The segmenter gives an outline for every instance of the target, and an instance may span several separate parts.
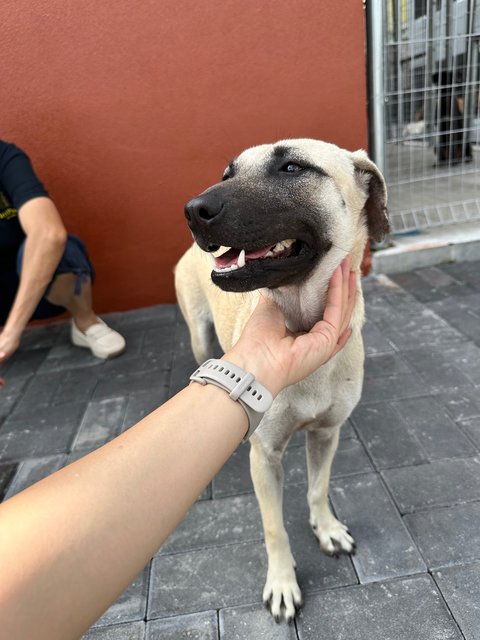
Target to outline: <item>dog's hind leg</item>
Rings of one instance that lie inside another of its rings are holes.
[[[337,520],[331,512],[328,501],[328,495],[331,467],[338,444],[339,439],[340,427],[319,428],[308,432],[306,437],[308,477],[309,486],[308,493],[308,501],[310,509],[310,523],[323,551],[329,555],[336,555],[340,553],[353,553],[355,549],[355,543],[346,526]]]
[[[294,617],[297,609],[302,603],[302,598],[295,574],[295,562],[290,547],[288,536],[284,526],[282,510],[283,496],[283,470],[281,459],[285,445],[277,449],[272,448],[264,444],[258,436],[253,436],[251,440],[250,460],[252,477],[261,512],[268,558],[268,570],[266,583],[263,592],[263,601],[270,609],[273,616],[279,621],[283,610],[285,618],[289,623]]]

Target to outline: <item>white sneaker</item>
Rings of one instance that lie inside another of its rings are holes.
[[[80,331],[73,320],[71,322],[71,341],[76,346],[89,348],[96,357],[103,359],[112,358],[121,354],[125,349],[126,344],[124,339],[120,334],[109,327],[99,318],[97,323],[92,325],[84,332]]]

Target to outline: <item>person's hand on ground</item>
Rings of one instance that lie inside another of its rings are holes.
[[[4,330],[0,334],[0,366],[6,362],[15,352],[18,348],[20,344],[20,336],[16,334],[7,334]]]
[[[275,395],[282,389],[308,376],[331,358],[346,344],[351,332],[349,327],[356,296],[356,273],[350,271],[350,261],[348,256],[335,271],[330,282],[323,319],[316,323],[308,333],[294,334],[287,330],[282,312],[277,305],[265,297],[261,298],[254,312],[246,325],[238,342],[226,355],[225,359],[230,360],[255,374],[262,383]]]

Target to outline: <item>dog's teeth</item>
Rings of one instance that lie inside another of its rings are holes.
[[[244,267],[246,262],[245,257],[245,251],[246,250],[242,249],[237,260],[237,267],[240,268]]]
[[[274,255],[273,251],[269,251],[264,257],[273,257]]]
[[[288,239],[277,243],[273,249],[273,253],[278,253],[283,251],[289,248],[289,247],[296,241],[292,239]]]

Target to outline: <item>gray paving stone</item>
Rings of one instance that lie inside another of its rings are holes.
[[[405,399],[395,404],[397,411],[405,422],[409,431],[415,435],[429,460],[444,458],[465,457],[475,455],[476,451],[448,415],[445,409],[431,397],[421,397],[423,398]]]
[[[218,633],[217,611],[207,611],[209,612],[198,613],[164,619],[148,621],[146,631],[146,640],[218,640]]]
[[[461,388],[442,395],[441,399],[449,415],[456,421],[463,421],[480,416],[480,395],[477,389]]]
[[[480,347],[470,341],[453,345],[449,345],[441,349],[435,349],[434,352],[442,351],[443,355],[444,361],[459,368],[474,386],[480,385]],[[424,353],[419,355],[425,355],[425,351]]]
[[[253,484],[250,476],[249,465],[249,456],[250,444],[242,444],[227,461],[219,472],[214,478],[212,482],[212,494],[214,498],[221,498],[227,496],[253,492]]]
[[[365,376],[371,378],[382,377],[386,375],[392,375],[410,373],[412,370],[399,352],[394,352],[388,353],[367,356],[365,360]]]
[[[64,372],[52,372],[40,375],[32,376],[27,386],[24,387],[21,398],[17,402],[14,413],[21,414],[34,413],[40,407],[47,407],[51,405],[54,397],[64,375]]]
[[[422,346],[429,345],[433,347],[466,341],[464,334],[452,327],[445,321],[427,309],[422,323],[419,318],[415,318],[400,330],[396,332],[392,332],[389,337],[395,347],[400,350],[404,350],[416,348]]]
[[[5,497],[9,498],[55,472],[64,466],[66,455],[57,455],[31,459],[21,462],[7,492]]]
[[[413,373],[406,374],[398,374],[390,376],[378,377],[373,378],[365,377],[362,393],[362,404],[366,403],[385,402],[385,401],[418,396],[425,394],[425,389],[419,376]]]
[[[24,352],[20,350],[15,353],[7,363],[2,373],[6,378],[8,380],[12,381],[19,378],[25,378],[35,373],[39,368],[47,356],[49,349],[47,348],[38,348],[33,350]]]
[[[421,576],[325,592],[308,597],[297,622],[300,640],[349,640],[364,638],[375,640],[461,640],[461,636],[449,614],[442,599],[429,576]]]
[[[445,264],[440,266],[441,270],[450,275],[461,282],[465,283],[472,287],[476,291],[480,291],[480,284],[478,276],[479,262],[477,261],[473,261],[471,262],[461,262]]]
[[[172,362],[172,366],[170,380],[170,397],[174,395],[189,383],[189,377],[195,370],[198,365],[195,360],[191,351],[190,340],[188,329],[183,320],[177,323],[175,331],[174,344],[175,342],[175,350]]]
[[[145,626],[144,622],[133,622],[135,623],[117,625],[90,629],[87,633],[82,636],[82,640],[144,640],[145,636]]]
[[[149,575],[149,567],[146,567],[136,578],[132,583],[109,609],[101,616],[94,626],[102,626],[143,620],[146,613],[147,598]]]
[[[73,451],[88,450],[98,447],[110,440],[120,432],[123,422],[127,402],[127,398],[123,397],[117,398],[109,398],[97,401],[92,401],[88,405],[79,428],[76,434],[71,448]]]
[[[266,576],[266,561],[263,543],[255,542],[244,543],[177,554],[155,556],[152,567],[148,607],[148,618],[165,617],[257,602],[260,603],[264,577]]]
[[[461,429],[467,434],[478,450],[480,447],[480,416],[478,416],[469,420],[462,421],[460,424]]]
[[[39,408],[34,415],[16,416],[9,417],[5,422],[0,431],[0,460],[19,460],[27,458],[36,458],[54,454],[67,452],[82,418],[85,406],[83,402],[73,404]]]
[[[20,394],[11,395],[13,394],[7,395],[7,389],[0,389],[0,398],[1,402],[0,409],[0,427],[11,412],[13,408],[18,400]]]
[[[15,475],[17,468],[18,464],[0,464],[0,503],[4,498],[7,490],[12,480]]]
[[[372,458],[377,469],[383,469],[400,466],[419,464],[429,460],[414,432],[410,432],[406,424],[395,405],[389,403],[365,404],[361,403],[355,410],[351,419],[365,447]]]
[[[149,329],[145,332],[145,335],[142,352],[148,355],[163,354],[164,359],[168,356],[172,357],[176,346],[174,341],[175,333],[175,323],[163,324],[157,327]]]
[[[280,624],[276,623],[273,618],[262,605],[250,605],[246,606],[220,610],[219,614],[220,640],[297,640],[297,636],[294,625]]]
[[[128,395],[129,394],[134,394],[148,390],[152,392],[152,394],[156,393],[163,397],[163,388],[168,385],[169,377],[169,372],[165,370],[155,370],[147,373],[141,372],[115,375],[101,379],[97,385],[93,397],[94,400]]]
[[[175,552],[193,550],[246,541],[258,541],[263,539],[263,532],[259,508],[255,496],[250,494],[228,498],[198,502],[192,507],[187,515],[161,548],[159,554],[167,554]]]
[[[431,305],[435,312],[463,334],[478,344],[480,340],[480,318],[478,314],[473,311],[469,302],[468,297],[463,297],[455,296],[445,300],[437,301]]]
[[[20,348],[20,352],[42,349],[49,349],[56,344],[61,328],[61,324],[56,323],[43,326],[29,327],[23,332]]]
[[[38,370],[39,373],[47,373],[57,371],[63,371],[78,368],[90,367],[101,368],[105,361],[93,356],[89,349],[76,347],[71,344],[68,337],[58,342],[55,346],[51,348],[47,356]]]
[[[11,378],[7,375],[6,376],[5,371],[0,369],[0,376],[4,379],[5,383],[0,391],[2,400],[2,407],[5,399],[9,397],[17,399],[19,398],[33,376],[32,374],[20,377],[15,376]]]
[[[480,564],[476,563],[468,566],[443,569],[433,574],[435,580],[466,640],[480,640]]]
[[[373,323],[367,320],[363,328],[362,333],[364,342],[365,352],[369,356],[377,354],[386,354],[394,352],[394,346]]]
[[[148,375],[157,371],[170,370],[171,364],[172,354],[167,355],[161,351],[147,355],[142,353],[124,359],[122,356],[105,363],[102,373],[106,376],[127,375],[135,373],[139,373],[144,375]]]
[[[439,460],[426,464],[382,471],[382,473],[402,514],[435,506],[448,506],[453,504],[480,500],[480,459],[475,458],[467,459]]]
[[[348,526],[357,543],[357,553],[352,559],[361,582],[365,583],[417,573],[427,570],[415,545],[400,516],[376,473],[366,475],[332,481],[330,495],[337,517]]]
[[[116,328],[120,329],[126,327],[147,328],[154,328],[161,324],[169,324],[175,322],[177,317],[177,312],[178,306],[175,304],[162,304],[119,313],[102,314],[102,318],[108,323],[112,323]]]
[[[52,400],[52,405],[65,404],[75,402],[80,397],[87,401],[90,399],[99,380],[98,374],[98,370],[91,367],[85,367],[63,372]]]
[[[466,563],[480,560],[480,502],[473,503],[419,512],[404,516],[404,520],[429,568],[434,569],[461,563]]]
[[[427,267],[413,272],[420,277],[425,282],[432,287],[439,289],[449,288],[453,285],[458,285],[462,283],[444,271],[437,267]]]

